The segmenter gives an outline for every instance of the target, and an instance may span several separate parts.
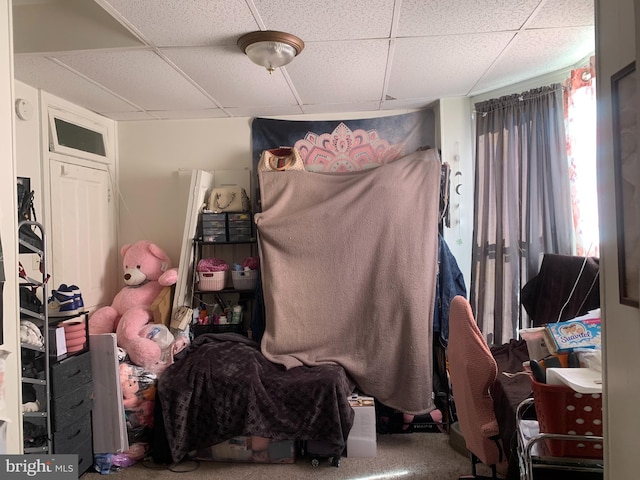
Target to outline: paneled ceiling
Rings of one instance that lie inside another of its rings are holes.
[[[594,52],[594,0],[120,0],[13,0],[15,78],[118,121],[128,120],[265,116],[421,108],[442,97],[472,96],[575,65]],[[257,30],[280,30],[299,36],[306,43],[303,51],[292,63],[271,73],[252,63],[235,44],[240,35]]]

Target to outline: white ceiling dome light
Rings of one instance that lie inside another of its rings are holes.
[[[304,48],[304,42],[296,36],[288,33],[270,30],[252,32],[244,35],[238,39],[237,44],[240,48],[249,58],[252,62],[264,67],[271,73],[277,68],[289,64]]]

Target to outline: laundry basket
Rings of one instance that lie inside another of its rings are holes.
[[[585,435],[602,436],[602,393],[584,394],[579,393],[565,385],[551,385],[540,383],[532,379],[532,386],[535,408],[541,433],[551,433],[575,435]],[[564,457],[603,458],[603,446],[601,442],[589,441],[544,439],[551,456]]]
[[[224,289],[226,281],[226,270],[222,271],[208,272],[198,272],[198,279],[199,289],[203,291],[219,291]]]
[[[251,290],[255,289],[257,283],[258,275],[258,270],[244,270],[240,271],[232,271],[232,280],[234,289],[239,290]]]

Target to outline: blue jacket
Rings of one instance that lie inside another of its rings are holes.
[[[442,346],[446,347],[448,343],[449,323],[449,310],[452,299],[457,295],[467,296],[466,288],[463,275],[459,268],[455,258],[449,248],[441,234],[438,234],[438,271],[436,279],[436,289],[433,322],[433,331],[435,336],[439,335]]]

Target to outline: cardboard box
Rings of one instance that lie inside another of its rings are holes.
[[[349,398],[349,402],[355,413],[353,425],[348,436],[346,450],[347,457],[368,458],[377,456],[376,429],[376,422],[375,401],[373,397],[353,395]]]
[[[66,341],[64,328],[61,324],[57,326],[49,326],[49,357],[59,357],[67,353]]]
[[[171,317],[173,290],[173,286],[165,286],[160,292],[150,307],[153,317],[154,323],[162,324],[169,327],[171,323]]]

